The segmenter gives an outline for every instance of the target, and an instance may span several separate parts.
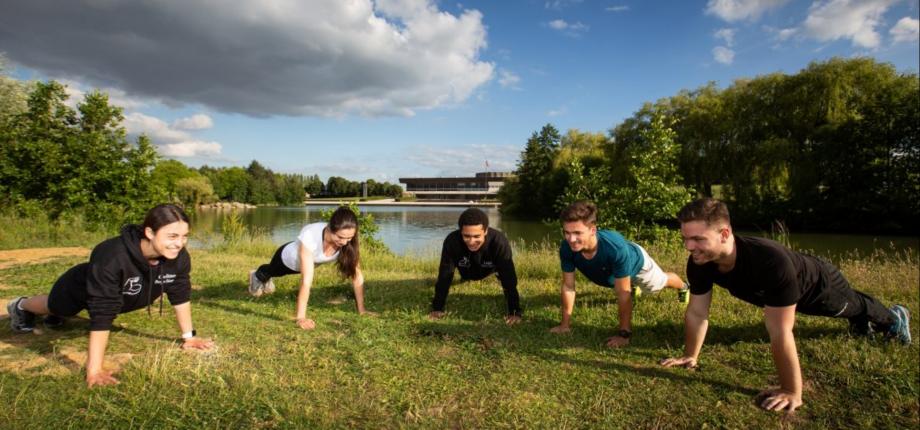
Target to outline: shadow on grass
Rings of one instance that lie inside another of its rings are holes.
[[[502,330],[489,324],[474,325],[453,323],[440,321],[420,324],[417,333],[419,337],[452,344],[470,350],[475,350],[486,355],[499,355],[501,350],[506,353],[532,356],[541,360],[565,363],[580,367],[589,367],[612,372],[632,373],[642,377],[667,379],[679,383],[701,382],[722,390],[736,392],[752,396],[757,394],[760,390],[705,376],[701,371],[681,369],[666,369],[657,364],[662,357],[660,347],[647,348],[637,344],[619,351],[609,350],[608,359],[577,358],[563,351],[580,351],[591,355],[607,349],[595,340],[607,338],[610,330],[599,328],[585,327],[568,334],[553,334],[546,331],[542,334],[535,334],[524,327],[512,327]],[[635,359],[634,363],[622,363],[630,358]]]
[[[228,311],[260,316],[261,313],[248,309],[238,308],[224,304],[215,304],[215,301],[238,301],[242,303],[254,303],[267,305],[273,307],[293,307],[296,303],[298,291],[296,286],[279,286],[274,293],[255,298],[248,294],[247,286],[243,281],[221,283],[193,291],[192,301],[208,306],[219,307]],[[406,281],[378,281],[368,282],[365,286],[365,302],[369,310],[380,312],[391,310],[404,310],[408,304],[422,303],[429,304],[434,290],[425,292],[427,285],[416,279]],[[350,282],[339,282],[331,284],[314,285],[311,289],[309,308],[338,309],[345,304],[354,309],[354,292]]]

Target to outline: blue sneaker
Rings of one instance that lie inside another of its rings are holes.
[[[907,308],[900,305],[893,305],[890,309],[894,317],[894,321],[889,330],[889,336],[897,338],[901,343],[906,345],[911,343],[911,337],[909,323],[910,314]]]
[[[7,308],[10,320],[11,329],[15,332],[20,333],[26,333],[34,331],[35,321],[35,314],[19,308],[19,303],[27,297],[20,297],[9,302]]]

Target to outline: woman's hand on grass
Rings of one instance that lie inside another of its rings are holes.
[[[612,337],[608,338],[605,345],[609,348],[619,348],[623,347],[628,346],[630,341],[629,338],[622,337],[617,335]]]
[[[181,346],[182,349],[187,350],[195,349],[196,350],[211,350],[214,346],[214,342],[210,339],[204,339],[196,337],[192,337],[184,340]]]
[[[442,311],[433,311],[428,314],[428,318],[431,320],[435,320],[443,318],[446,314],[446,312]]]
[[[112,376],[112,373],[104,370],[100,370],[93,372],[88,372],[86,378],[88,388],[92,388],[94,386],[100,386],[120,384],[118,380]]]
[[[571,329],[569,325],[565,325],[561,324],[559,325],[554,327],[550,329],[550,332],[553,333],[558,334],[567,333],[571,331]]]
[[[306,318],[300,318],[296,320],[297,325],[302,329],[307,330],[313,330],[315,327],[315,323],[312,319]]]
[[[698,363],[696,358],[683,356],[685,357],[667,358],[662,360],[658,363],[665,367],[683,367],[688,369],[692,369],[697,367]]]
[[[376,312],[364,310],[364,311],[358,313],[363,316],[373,317],[377,317],[379,314]]]
[[[773,388],[762,391],[757,397],[759,399],[764,399],[758,404],[762,408],[771,411],[778,411],[785,410],[789,413],[793,413],[796,408],[800,407],[803,403],[801,396],[779,388]]]
[[[505,323],[510,326],[516,325],[522,321],[522,317],[518,315],[506,315],[504,319]]]

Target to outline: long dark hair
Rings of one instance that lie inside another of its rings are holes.
[[[175,222],[182,221],[190,225],[188,217],[180,207],[172,204],[160,204],[149,210],[146,215],[142,225],[142,229],[151,228],[154,233],[164,226]]]
[[[343,276],[354,279],[360,259],[358,223],[357,217],[353,211],[345,206],[340,206],[331,216],[327,226],[332,234],[344,229],[355,229],[355,235],[348,243],[339,250],[339,255],[336,263],[339,271]]]

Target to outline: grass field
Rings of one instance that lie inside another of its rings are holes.
[[[805,380],[804,406],[793,416],[760,411],[751,400],[760,389],[777,382],[761,311],[716,288],[708,336],[697,371],[660,368],[657,360],[682,353],[682,309],[671,292],[643,296],[635,312],[633,344],[625,350],[609,350],[601,345],[615,327],[616,303],[612,291],[594,286],[579,278],[573,333],[559,336],[547,331],[558,322],[560,274],[555,249],[530,250],[516,255],[525,319],[518,327],[506,327],[502,320],[504,302],[496,280],[455,284],[448,301],[448,317],[435,323],[426,319],[438,261],[435,255],[408,256],[367,255],[362,263],[367,279],[367,305],[378,317],[356,316],[348,282],[338,279],[332,266],[319,268],[308,313],[318,322],[316,331],[301,331],[293,321],[297,277],[276,279],[277,293],[256,300],[245,293],[246,271],[268,259],[275,247],[257,243],[207,250],[193,249],[193,313],[198,334],[216,339],[217,350],[206,353],[182,352],[177,346],[178,329],[168,303],[163,318],[140,311],[118,317],[105,358],[119,370],[120,385],[86,390],[81,367],[85,359],[86,321],[72,319],[63,329],[16,336],[5,326],[0,335],[0,429],[90,428],[95,429],[158,428],[519,428],[524,429],[627,428],[917,428],[920,391],[917,322],[911,322],[915,343],[907,348],[896,343],[847,336],[845,320],[798,316],[795,332]],[[889,253],[837,261],[853,284],[889,304],[899,302],[920,314],[918,255]],[[0,262],[0,297],[5,301],[15,296],[46,293],[59,274],[86,257],[72,256]],[[686,255],[679,249],[650,246],[649,251],[665,269],[682,273]]]

